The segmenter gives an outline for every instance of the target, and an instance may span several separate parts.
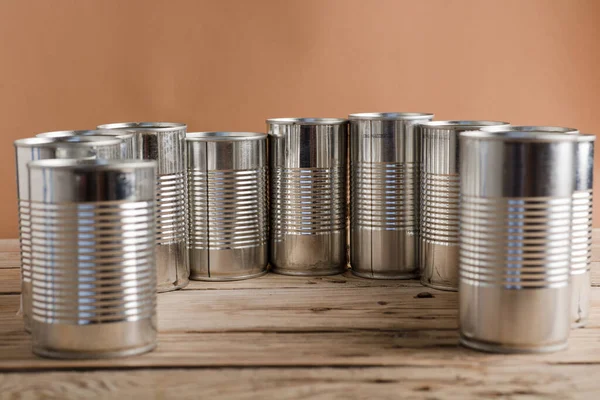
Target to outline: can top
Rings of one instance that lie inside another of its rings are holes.
[[[493,132],[489,131],[475,130],[477,131],[465,131],[460,133],[460,138],[466,138],[484,140],[497,140],[509,142],[577,142],[579,135],[539,131],[497,131]]]
[[[112,123],[100,125],[97,126],[98,129],[104,129],[111,130],[109,129],[132,130],[138,130],[154,132],[165,132],[183,129],[187,129],[187,125],[183,123],[163,122],[125,122],[123,123]]]
[[[42,169],[46,168],[57,169],[94,170],[120,170],[145,168],[156,169],[156,162],[152,160],[118,159],[120,160],[91,159],[45,159],[32,161],[27,164],[29,169]]]
[[[430,119],[434,117],[434,114],[430,113],[408,112],[384,112],[380,113],[354,113],[349,115],[349,120],[411,120]]]
[[[251,132],[192,132],[186,134],[186,141],[237,141],[260,140],[266,140],[267,135],[263,133]]]
[[[133,132],[124,130],[97,129],[98,130],[74,130],[56,131],[40,133],[36,135],[36,137],[45,138],[58,138],[78,136],[111,136],[123,139],[125,139],[133,137]]]
[[[578,134],[574,137],[576,137],[578,142],[595,142],[596,140],[596,135],[592,134]]]
[[[50,138],[35,137],[31,138],[18,139],[14,141],[14,147],[31,147],[54,146],[56,140]]]
[[[270,124],[289,125],[338,125],[343,124],[348,122],[348,120],[339,118],[272,118],[265,121]]]
[[[537,132],[560,133],[567,133],[576,134],[580,131],[574,128],[554,126],[488,126],[481,128],[481,130],[490,132],[497,131],[510,131],[533,132]]]
[[[497,127],[512,128],[509,123],[505,122],[496,121],[474,120],[449,120],[447,121],[430,121],[421,123],[421,126],[428,127],[439,127],[444,129],[453,130],[461,129],[462,130],[471,128],[476,129],[487,127]]]

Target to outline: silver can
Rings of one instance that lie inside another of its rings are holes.
[[[268,258],[267,169],[266,143],[267,135],[263,133],[239,132],[201,132],[186,134],[188,193],[188,251],[191,279],[222,281],[246,279],[263,275],[267,272]]]
[[[571,321],[573,329],[585,326],[589,317],[591,300],[591,267],[592,233],[593,179],[594,149],[595,135],[579,135],[577,144],[575,189],[573,196],[571,274]],[[579,134],[578,130],[573,128],[549,126],[517,126],[504,129],[527,132],[533,131],[569,134]],[[499,131],[499,129],[487,128],[483,130]]]
[[[362,113],[350,115],[350,262],[353,274],[366,278],[383,279],[410,279],[418,276],[417,254],[418,216],[418,191],[417,180],[419,168],[419,144],[416,126],[423,122],[430,121],[434,114],[422,113]]]
[[[29,163],[30,178],[32,257],[32,334],[33,353],[42,356],[56,358],[106,358],[140,354],[156,347],[155,203],[154,193],[156,169],[156,162],[135,160],[41,160]]]
[[[33,138],[21,139],[14,142],[15,150],[17,183],[19,228],[21,260],[21,310],[24,321],[24,327],[27,332],[31,332],[31,225],[29,213],[29,172],[26,166],[30,161],[44,159],[67,158],[80,158],[91,159],[96,158],[115,159],[120,157],[121,140],[114,138],[89,136],[84,138]]]
[[[283,274],[312,276],[337,274],[346,271],[346,183],[348,122],[344,119],[324,118],[277,118],[267,120],[269,140],[270,176],[270,260],[272,271]]]
[[[59,131],[47,132],[36,135],[38,137],[53,138],[57,138],[77,136],[108,136],[118,138],[122,140],[120,159],[131,159],[136,158],[137,151],[136,138],[133,132],[109,130],[99,130],[75,130]]]
[[[459,133],[490,126],[508,127],[509,123],[492,121],[430,121],[420,125],[421,156],[420,186],[420,262],[421,284],[436,289],[454,291],[458,290],[459,240],[459,200],[460,184],[459,165],[460,161],[459,148]]]
[[[185,287],[189,282],[189,269],[186,250],[186,226],[187,216],[186,207],[187,185],[185,174],[185,137],[187,126],[181,123],[155,122],[133,122],[101,125],[97,129],[115,129],[135,132],[137,145],[137,155],[135,159],[156,160],[158,164],[157,186],[156,190],[157,200],[157,288],[158,292],[165,292],[179,289]]]
[[[548,352],[566,348],[570,328],[570,277],[572,196],[575,184],[577,138],[573,135],[538,132],[487,132],[478,131],[460,133],[461,173],[459,295],[460,340],[463,345],[480,350],[507,353]]]

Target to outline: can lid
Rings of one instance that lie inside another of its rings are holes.
[[[42,169],[46,168],[55,169],[95,170],[121,170],[135,168],[150,168],[154,169],[157,165],[155,161],[151,160],[122,159],[118,160],[92,159],[44,159],[32,161],[27,164],[30,169]]]
[[[430,121],[421,123],[420,125],[426,127],[438,127],[449,130],[462,129],[462,130],[471,128],[476,129],[487,127],[499,127],[510,128],[510,124],[506,122],[497,121],[475,120],[450,120],[446,121]]]
[[[534,132],[563,133],[569,133],[574,134],[579,133],[579,130],[573,128],[554,126],[533,126],[535,125],[527,126],[514,126],[496,126],[482,127],[481,130],[490,132],[495,131],[511,131]]]
[[[479,130],[465,131],[459,134],[461,138],[465,138],[483,140],[497,140],[509,142],[577,142],[579,135],[538,131],[494,131],[494,132]]]
[[[424,119],[429,120],[433,118],[434,114],[430,113],[410,112],[383,112],[379,113],[375,112],[376,113],[357,113],[349,114],[349,120],[419,120]]]
[[[187,129],[187,125],[183,123],[163,122],[126,122],[122,123],[112,123],[100,125],[97,126],[98,129],[106,129],[110,130],[112,129],[127,130],[157,132],[166,132],[176,130]]]
[[[338,125],[343,124],[349,121],[345,119],[335,118],[272,118],[265,121],[269,124],[286,125]]]
[[[268,136],[264,133],[252,132],[230,132],[222,131],[218,132],[216,131],[214,132],[192,132],[186,133],[186,141],[237,141],[260,140],[266,140]]]
[[[95,130],[74,130],[56,131],[40,133],[35,136],[37,137],[54,138],[58,138],[78,136],[111,136],[123,139],[129,138],[133,137],[134,131],[119,130],[99,129]]]

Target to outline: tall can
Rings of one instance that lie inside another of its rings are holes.
[[[30,175],[32,258],[32,334],[33,353],[42,356],[56,358],[106,358],[132,355],[149,351],[156,346],[156,327],[155,214],[154,193],[156,162],[135,160],[41,160],[28,163]]]
[[[572,223],[571,286],[572,297],[571,302],[571,322],[573,328],[584,327],[588,321],[591,303],[591,267],[592,233],[593,180],[594,150],[595,135],[579,135],[577,144],[575,189],[573,195]],[[516,126],[505,129],[528,132],[530,131],[549,132],[578,135],[579,131],[573,128],[549,126]]]
[[[477,131],[460,133],[461,172],[459,295],[460,340],[463,345],[480,350],[507,353],[549,352],[566,348],[570,328],[570,277],[572,198],[575,185],[577,139],[575,135],[541,132],[488,132]]]
[[[459,145],[459,132],[479,129],[485,127],[509,127],[509,123],[492,121],[430,121],[420,125],[421,144],[420,199],[420,262],[421,284],[436,289],[454,291],[458,290],[459,248],[459,203],[460,181],[459,166],[460,162]]]
[[[21,139],[14,141],[15,151],[17,183],[19,228],[21,260],[21,310],[24,322],[24,327],[27,332],[31,332],[31,259],[32,255],[31,242],[31,224],[29,212],[30,195],[29,188],[29,172],[26,165],[33,160],[64,158],[62,159],[78,158],[91,159],[95,158],[116,159],[120,157],[121,140],[115,138],[91,136],[83,138],[41,138],[41,137]]]
[[[137,150],[136,138],[133,132],[109,130],[102,130],[99,129],[95,130],[77,130],[57,131],[41,133],[35,136],[39,137],[52,138],[57,138],[77,136],[106,136],[118,138],[122,140],[121,149],[121,154],[120,159],[132,159],[136,158]]]
[[[268,258],[267,170],[267,135],[263,133],[241,132],[201,132],[186,134],[189,221],[188,228],[188,251],[191,279],[222,281],[246,279],[263,275],[267,272]]]
[[[418,229],[418,190],[417,179],[419,172],[419,150],[420,146],[417,128],[421,123],[431,120],[434,115],[426,113],[361,113],[350,115],[350,248],[351,266],[353,274],[366,278],[381,279],[408,279],[417,277],[419,273],[417,263]]]
[[[187,126],[181,123],[155,122],[133,122],[101,125],[97,129],[123,130],[136,132],[137,155],[135,159],[156,160],[158,165],[158,171],[156,192],[157,198],[157,247],[156,251],[157,263],[157,292],[165,292],[179,289],[185,287],[189,282],[189,267],[187,259],[186,240],[186,228],[187,214],[186,207],[187,185],[185,174],[185,137]]]
[[[277,118],[267,120],[269,140],[270,186],[270,260],[272,271],[280,274],[313,276],[337,274],[346,271],[346,185],[348,121],[344,119],[326,118]]]

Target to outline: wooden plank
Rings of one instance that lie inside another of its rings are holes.
[[[0,252],[19,252],[19,239],[0,239]]]
[[[521,399],[598,399],[597,377],[600,373],[600,365],[534,365],[496,366],[492,365],[484,367],[477,365],[465,368],[434,366],[430,368],[392,367],[384,368],[316,368],[312,369],[294,368],[285,369],[277,368],[248,369],[244,368],[177,370],[95,371],[87,371],[75,373],[57,372],[38,374],[0,374],[0,390],[4,399],[25,398],[29,399],[58,398],[62,399],[103,398],[152,399],[176,397],[181,400],[202,398],[219,399],[241,399],[272,398],[281,400],[302,398],[321,399],[354,399],[365,398],[398,399]]]
[[[0,252],[0,269],[20,269],[20,254],[17,250],[17,252]]]

